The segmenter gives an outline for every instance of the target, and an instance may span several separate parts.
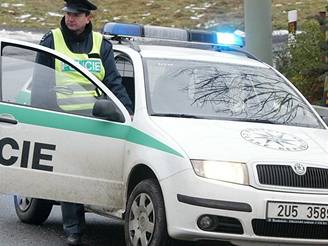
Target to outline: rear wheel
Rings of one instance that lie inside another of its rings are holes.
[[[14,202],[16,214],[21,221],[28,224],[33,224],[37,225],[41,224],[47,220],[52,209],[53,204],[51,201],[47,200],[32,198],[28,197],[14,196]]]
[[[148,180],[141,181],[133,190],[128,199],[125,221],[125,238],[127,246],[168,246],[171,242],[167,233],[167,229],[165,211],[163,199],[160,187],[155,179],[146,179]]]

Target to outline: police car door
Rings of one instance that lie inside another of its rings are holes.
[[[37,45],[0,39],[1,43],[0,104],[0,192],[32,197],[112,207],[120,207],[122,202],[122,175],[125,140],[129,129],[130,121],[128,113],[121,103],[108,90],[104,85],[83,68],[72,61],[53,51]],[[72,70],[80,74],[84,82],[73,80],[67,77],[67,72]],[[62,68],[61,72],[56,72],[50,63],[59,58],[62,62]],[[92,80],[99,84],[86,83]],[[66,82],[58,85],[59,80]]]

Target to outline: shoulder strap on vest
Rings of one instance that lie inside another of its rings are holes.
[[[102,46],[103,37],[101,33],[97,32],[92,31],[94,32],[92,32],[93,40],[93,47],[91,53],[95,53],[100,54],[101,44]]]
[[[63,50],[64,47],[66,47],[65,41],[62,33],[60,29],[61,28],[57,28],[50,31],[53,33],[54,43],[54,49],[57,50]]]

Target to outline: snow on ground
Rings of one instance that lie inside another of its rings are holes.
[[[41,39],[43,35],[42,33],[37,33],[21,31],[10,31],[3,29],[4,30],[0,30],[0,37],[4,38],[17,39],[15,40],[27,41],[35,43],[38,43]]]
[[[51,12],[46,13],[50,16],[57,17],[62,17],[63,15],[63,14],[52,12]]]

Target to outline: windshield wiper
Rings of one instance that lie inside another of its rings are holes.
[[[252,122],[259,123],[275,124],[276,124],[278,123],[269,120],[261,119],[256,119],[240,118],[231,118],[231,120],[236,121]]]
[[[187,118],[202,119],[202,117],[197,116],[188,114],[184,114],[168,113],[154,113],[150,115],[152,116],[156,116],[171,117],[183,118]]]

